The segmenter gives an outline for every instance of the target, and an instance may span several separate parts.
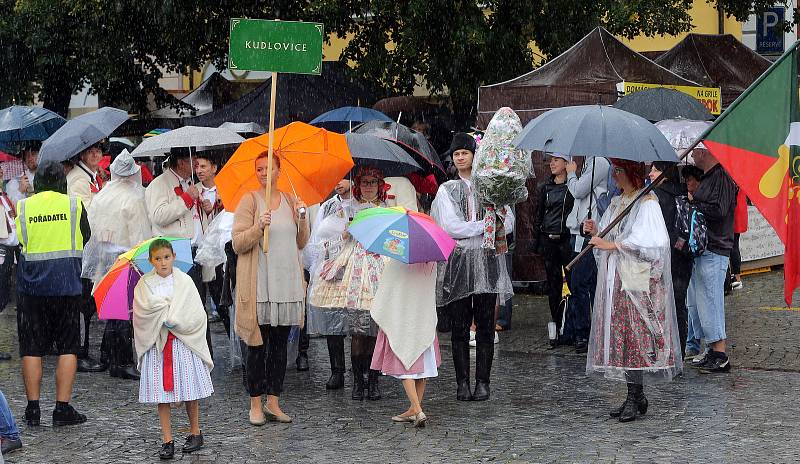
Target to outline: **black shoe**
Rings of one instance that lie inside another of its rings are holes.
[[[472,396],[472,401],[485,401],[489,399],[490,394],[490,390],[489,385],[487,382],[476,380],[475,390]]]
[[[22,442],[20,438],[16,439],[0,438],[0,446],[1,454],[5,455],[22,448]]]
[[[689,363],[690,366],[694,368],[701,368],[705,366],[713,357],[713,350],[706,350],[702,357],[698,359],[696,358],[692,359]]]
[[[578,354],[584,354],[588,352],[588,342],[582,339],[575,342],[575,352]]]
[[[0,352],[0,361],[4,361],[11,360],[12,358],[11,354],[4,352]]]
[[[701,366],[699,366],[700,372],[705,374],[714,373],[726,373],[730,371],[731,365],[729,358],[725,353],[720,353],[714,352],[713,355],[707,356],[708,360]]]
[[[462,401],[472,401],[472,395],[470,387],[469,380],[465,380],[460,382],[459,383],[457,389],[457,400]]]
[[[339,372],[335,372],[331,374],[331,375],[328,381],[325,386],[327,390],[336,390],[344,388],[344,374]]]
[[[26,422],[28,426],[40,426],[40,408],[36,407],[37,408],[26,408],[24,417]]]
[[[296,365],[297,371],[304,372],[302,371],[307,371],[309,370],[309,366],[308,357],[306,353],[299,353],[297,358],[296,361]]]
[[[128,366],[112,368],[111,373],[111,377],[117,377],[122,379],[135,380],[140,380],[140,374],[138,370],[132,366]]]
[[[103,372],[108,368],[108,364],[96,361],[89,357],[78,359],[78,364],[77,368],[78,372],[88,372],[92,373],[97,372]]]
[[[202,448],[204,443],[202,433],[197,435],[189,435],[186,439],[185,443],[182,449],[183,453],[191,453],[198,450]]]
[[[82,424],[87,421],[87,417],[84,415],[77,412],[71,405],[67,405],[66,407],[53,409],[53,426],[62,426]]]
[[[552,350],[559,346],[559,343],[557,339],[550,339],[549,342],[547,349],[548,350]]]
[[[380,372],[376,370],[370,370],[368,377],[368,399],[373,401],[382,399],[381,392],[379,384]]]
[[[159,452],[159,458],[163,460],[168,460],[174,458],[174,441],[170,441],[162,444],[161,450]]]

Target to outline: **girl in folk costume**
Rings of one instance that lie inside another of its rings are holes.
[[[682,370],[682,360],[672,284],[670,246],[669,236],[657,198],[652,192],[634,204],[630,213],[603,238],[596,236],[622,211],[630,205],[643,187],[645,174],[643,164],[625,160],[611,159],[613,178],[622,190],[622,194],[614,198],[598,224],[591,220],[584,222],[584,229],[595,236],[591,238],[598,267],[598,277],[587,360],[587,374],[597,373],[608,379],[627,382],[628,394],[622,406],[611,411],[610,415],[624,422],[635,420],[637,414],[646,414],[648,403],[643,391],[644,383],[670,380]]]
[[[436,263],[422,263],[407,265],[395,260],[389,260],[386,264],[382,278],[384,284],[379,287],[374,300],[371,316],[380,327],[371,366],[375,370],[402,380],[403,386],[410,403],[408,410],[391,418],[396,422],[411,422],[416,427],[424,427],[427,419],[421,405],[425,390],[427,378],[438,377],[438,368],[442,363],[436,331],[437,320],[436,309]]]
[[[355,201],[323,220],[314,235],[324,251],[325,258],[311,271],[312,287],[309,294],[309,332],[338,336],[351,335],[351,359],[354,382],[351,398],[355,400],[363,400],[366,388],[368,400],[377,400],[381,398],[379,383],[380,372],[370,369],[370,363],[375,347],[378,330],[369,313],[373,306],[373,300],[387,258],[368,251],[350,236],[345,227],[358,211],[377,206],[386,206],[387,185],[380,170],[372,167],[362,167],[357,171],[352,189]]]
[[[150,244],[149,251],[150,261],[154,269],[142,277],[134,291],[133,317],[135,344],[141,373],[139,399],[143,403],[157,403],[163,443],[159,455],[161,459],[171,459],[174,455],[174,445],[170,420],[170,403],[184,402],[190,424],[190,433],[183,447],[183,452],[188,454],[203,447],[203,438],[199,424],[199,399],[208,397],[214,392],[209,372],[214,366],[206,341],[207,318],[198,292],[191,278],[178,269],[173,269],[175,254],[169,241],[157,239]]]

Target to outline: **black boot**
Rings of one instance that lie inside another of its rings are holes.
[[[468,342],[460,341],[452,341],[452,350],[457,386],[457,400],[462,401],[472,401],[472,395],[470,385],[470,355]]]
[[[359,401],[364,399],[364,389],[366,385],[366,379],[364,374],[362,371],[362,366],[358,357],[351,356],[351,362],[353,377],[352,393],[351,398]]]
[[[379,371],[370,369],[368,376],[368,400],[381,400],[381,393],[379,383],[380,375],[381,375]]]
[[[344,385],[345,362],[344,345],[344,336],[327,336],[327,342],[332,374],[326,384],[326,389],[331,390],[343,389]]]
[[[619,422],[629,422],[636,419],[637,413],[641,415],[646,414],[648,407],[648,402],[643,392],[643,386],[639,384],[628,383],[628,395],[619,416]]]
[[[485,343],[477,343],[476,350],[476,381],[475,390],[472,396],[473,401],[484,401],[489,399],[490,393],[489,383],[492,363],[494,352],[494,347],[493,340]]]

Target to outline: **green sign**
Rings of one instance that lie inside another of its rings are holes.
[[[323,24],[291,21],[261,20],[234,18],[230,20],[229,68],[233,70],[265,71],[320,75],[322,63],[322,49],[324,30]]]

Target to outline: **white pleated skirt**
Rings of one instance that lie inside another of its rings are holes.
[[[199,357],[176,337],[173,341],[173,367],[174,389],[168,392],[163,390],[163,353],[159,353],[155,346],[145,353],[142,358],[140,367],[141,373],[140,381],[139,398],[139,403],[173,403],[183,401],[191,401],[209,397],[214,391],[213,386],[208,368]]]

